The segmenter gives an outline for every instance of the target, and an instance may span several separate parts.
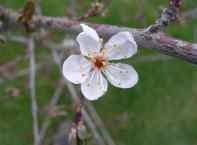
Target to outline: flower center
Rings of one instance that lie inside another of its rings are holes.
[[[92,63],[94,68],[97,69],[101,69],[105,67],[107,63],[105,58],[102,56],[94,56],[96,57],[92,58]]]

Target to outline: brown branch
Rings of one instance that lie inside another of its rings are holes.
[[[195,64],[197,63],[197,44],[192,43],[180,40],[166,35],[167,34],[161,33],[148,34],[143,30],[145,29],[138,29],[122,27],[115,26],[102,24],[88,24],[91,25],[102,37],[107,38],[108,38],[117,33],[121,31],[128,31],[133,34],[134,37],[139,47],[155,50],[167,55],[178,57]],[[34,24],[38,27],[63,30],[66,32],[75,33],[79,33],[81,30],[79,23],[79,22],[67,19],[68,18],[54,17],[38,16],[34,16],[32,22]],[[5,19],[10,23],[14,24],[18,24],[17,21],[19,14],[3,7],[0,7],[0,15],[7,18]],[[14,26],[16,25],[11,25]]]

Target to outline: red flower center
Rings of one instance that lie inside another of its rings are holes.
[[[97,56],[93,58],[92,59],[92,63],[94,68],[99,69],[101,69],[105,67],[106,65],[106,61],[103,56]]]

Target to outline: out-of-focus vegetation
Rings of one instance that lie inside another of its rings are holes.
[[[139,83],[133,89],[123,90],[111,87],[105,96],[94,103],[98,112],[118,145],[197,145],[197,68],[196,66],[175,58],[169,59],[151,61],[143,58],[153,58],[159,55],[158,53],[140,48],[138,53],[134,58],[127,61],[135,67],[140,77]],[[0,86],[0,145],[28,145],[32,144],[32,133],[30,100],[27,88],[27,75],[14,80],[3,82]],[[152,23],[158,16],[161,9],[166,6],[168,1],[164,0],[113,0],[109,8],[107,17],[103,18],[92,18],[88,20],[98,23],[105,23],[133,27],[145,27]],[[52,58],[47,60],[42,57],[46,55],[50,55],[50,50],[43,48],[37,48],[37,61],[42,62],[46,61],[44,68],[39,70],[37,76],[37,92],[38,102],[40,107],[44,106],[52,95],[55,87],[60,75],[58,68],[52,65]],[[177,23],[170,26],[165,31],[171,35],[185,40],[197,42],[195,33],[197,28],[197,20],[183,20],[182,23]],[[12,60],[18,56],[23,56],[27,53],[24,45],[14,43],[0,44],[0,65]],[[42,0],[43,15],[60,16],[64,15],[65,8],[70,6],[68,0]],[[13,9],[19,10],[24,4],[24,0],[0,0],[0,4]],[[76,8],[79,15],[88,7],[89,0],[76,0]],[[182,11],[189,11],[197,6],[197,0],[188,0],[183,3]],[[23,61],[12,69],[13,75],[19,70],[28,66],[28,61]],[[61,104],[65,104],[69,109],[70,105],[69,96],[65,88],[65,92],[61,99]],[[13,97],[8,93],[10,88],[17,88],[20,92],[18,97]],[[58,120],[65,119],[60,117],[51,122],[51,132],[56,129],[54,127]],[[39,114],[42,118],[42,113]]]

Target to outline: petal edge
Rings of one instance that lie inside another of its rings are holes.
[[[133,35],[128,32],[119,32],[119,33],[111,37],[105,45],[105,49],[107,58],[110,60],[114,60],[125,59],[130,57],[137,53],[137,45],[133,37]]]
[[[94,101],[92,100],[97,100],[99,98],[104,95],[107,90],[108,86],[107,80],[104,77],[100,71],[92,71],[89,77],[85,82],[81,84],[81,89],[82,93],[86,99],[87,98],[89,100]]]
[[[138,81],[139,78],[137,73],[134,68],[130,65],[126,64],[119,63],[115,64],[110,64],[104,71],[104,73],[111,84],[116,87],[123,88],[130,88],[134,86],[135,86]]]
[[[62,72],[64,77],[71,82],[75,84],[79,84],[83,82],[87,79],[88,75],[89,71],[90,73],[91,66],[90,62],[82,56],[80,55],[72,55],[68,57],[64,62],[62,68]]]

